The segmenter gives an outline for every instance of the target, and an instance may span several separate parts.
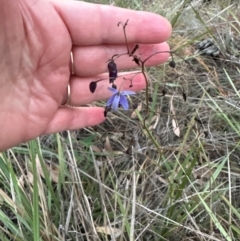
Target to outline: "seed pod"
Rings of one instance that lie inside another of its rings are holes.
[[[131,55],[133,55],[139,47],[139,45],[137,43],[131,53]]]
[[[167,91],[164,87],[162,90],[162,96],[165,96],[167,92]]]
[[[117,89],[117,85],[113,83],[112,86],[112,88]]]
[[[186,102],[187,98],[187,96],[185,92],[182,93],[184,101]]]
[[[202,121],[197,117],[195,117],[194,120],[200,124],[203,125]]]
[[[92,81],[89,85],[89,86],[91,93],[94,93],[96,89],[97,85],[97,83],[95,80],[93,83]]]
[[[172,68],[175,68],[176,66],[176,64],[174,60],[173,60],[169,62],[169,66]]]
[[[114,81],[117,77],[117,67],[116,63],[112,60],[110,60],[109,64],[108,62],[109,77],[109,82],[111,83],[115,82]]]
[[[110,62],[108,64],[108,69],[109,71],[117,69],[116,63],[112,60],[110,60]]]
[[[133,60],[136,64],[140,66],[140,63],[138,58],[134,56]]]
[[[109,82],[112,83],[116,80],[117,76],[117,70],[111,70],[109,73]]]
[[[204,131],[204,134],[205,138],[209,137],[209,132],[208,131]]]
[[[104,117],[106,117],[108,112],[111,111],[111,106],[106,106],[104,112]]]
[[[132,106],[134,110],[137,109],[138,105],[137,103],[134,103]]]
[[[122,140],[125,140],[125,131],[121,137]]]

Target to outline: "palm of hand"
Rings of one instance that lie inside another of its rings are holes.
[[[57,113],[63,100],[69,78],[69,55],[72,45],[69,33],[65,25],[53,7],[53,6],[44,1],[37,1],[36,5],[31,6],[23,5],[21,10],[14,17],[9,14],[9,22],[12,21],[11,26],[18,26],[10,32],[5,32],[5,42],[8,43],[9,50],[4,62],[9,71],[5,77],[5,81],[1,87],[1,96],[3,100],[1,104],[2,114],[4,123],[0,123],[4,127],[0,141],[4,142],[5,135],[3,133],[13,133],[13,137],[17,143],[33,138],[46,133],[49,125]],[[22,21],[21,29],[19,26],[18,21]],[[8,63],[14,64],[10,69]],[[14,35],[16,37],[13,42]]]

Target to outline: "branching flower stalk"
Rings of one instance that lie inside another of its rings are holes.
[[[169,63],[169,67],[175,68],[176,64],[173,57],[174,54],[180,58],[185,62],[189,64],[187,60],[184,59],[173,51],[161,51],[155,52],[143,60],[134,53],[139,49],[139,45],[137,43],[131,52],[130,50],[127,38],[126,29],[129,19],[124,24],[121,22],[118,23],[117,26],[121,25],[123,29],[126,47],[127,49],[127,53],[117,54],[113,55],[112,58],[107,61],[108,63],[109,78],[109,82],[113,87],[108,89],[113,93],[112,97],[108,101],[104,113],[105,117],[107,114],[111,109],[116,110],[120,105],[126,110],[129,106],[125,95],[132,94],[136,93],[132,91],[125,91],[117,90],[117,86],[114,82],[118,77],[117,65],[115,61],[122,56],[128,55],[129,57],[133,58],[133,61],[141,68],[141,72],[143,75],[145,80],[146,86],[145,96],[146,100],[146,109],[147,113],[144,119],[142,120],[143,124],[143,129],[145,129],[149,137],[152,141],[161,154],[163,151],[147,127],[146,122],[147,117],[150,110],[149,105],[150,100],[149,91],[149,82],[148,77],[145,70],[145,63],[152,57],[158,54],[167,53],[171,54],[171,60]],[[95,81],[91,82],[89,86],[91,92],[94,93],[97,87],[97,82],[104,80],[102,79]],[[185,93],[183,90],[183,99],[186,101],[187,98]],[[131,84],[129,87],[133,86]],[[166,92],[163,92],[163,96],[164,94]],[[132,78],[131,81],[132,84]]]
[[[122,22],[119,22],[117,26],[118,26],[122,25],[123,27],[124,36],[127,49],[127,53],[116,55],[113,56],[117,58],[113,59],[115,60],[120,57],[127,54],[130,56],[128,57],[133,57],[133,61],[138,65],[141,67],[141,71],[144,76],[144,77],[146,84],[146,105],[147,113],[148,115],[149,107],[149,95],[148,91],[149,83],[145,70],[145,65],[146,61],[150,59],[152,57],[158,54],[167,53],[168,53],[171,55],[171,59],[172,59],[169,64],[171,66],[169,67],[175,68],[176,64],[174,60],[173,54],[177,55],[180,58],[185,62],[189,64],[187,60],[184,59],[173,51],[159,51],[152,54],[146,58],[147,59],[142,60],[136,55],[134,55],[134,54],[139,47],[139,46],[137,43],[134,48],[130,53],[130,51],[127,39],[126,28],[129,20],[127,20],[124,25]],[[145,123],[145,118],[144,120],[144,125]]]
[[[149,110],[149,98],[148,91],[149,83],[148,78],[145,71],[145,65],[146,61],[156,54],[158,53],[155,53],[147,58],[143,61],[137,56],[135,55],[134,54],[139,47],[139,46],[137,43],[134,48],[130,53],[126,33],[126,27],[128,23],[128,19],[124,25],[120,22],[118,24],[119,27],[120,23],[123,27],[124,35],[127,48],[127,55],[128,53],[129,57],[133,57],[133,62],[134,60],[137,65],[141,66],[141,71],[144,77],[146,84],[146,92],[145,90],[146,96],[146,104],[147,114]],[[146,117],[149,115],[145,115],[147,116],[143,119],[143,127],[146,131],[149,137],[152,141],[160,153],[162,153],[162,149],[157,142],[149,130],[146,125]],[[121,56],[119,55],[118,55],[117,58]],[[161,53],[163,53],[162,51]]]

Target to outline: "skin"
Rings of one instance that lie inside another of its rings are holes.
[[[107,78],[107,62],[115,53],[126,53],[126,47],[122,27],[116,27],[119,21],[125,22],[130,19],[126,30],[130,49],[133,49],[135,43],[140,43],[140,48],[137,53],[144,59],[155,51],[169,51],[169,46],[165,42],[171,34],[171,27],[168,21],[162,17],[153,13],[132,11],[111,6],[96,5],[77,1],[17,0],[0,0],[0,54],[1,58],[0,65],[0,124],[1,128],[0,137],[0,150],[5,150],[10,147],[37,137],[44,134],[48,134],[66,130],[82,128],[99,124],[104,121],[103,108],[91,106],[91,102],[108,99],[112,94],[107,88],[109,84],[108,80],[99,82],[96,92],[92,94],[89,90],[89,83],[100,78]],[[135,63],[126,55],[117,60],[118,71],[136,67]],[[132,91],[141,91],[145,86],[145,81],[141,73],[133,78]],[[157,54],[147,62],[148,67],[162,63],[168,59],[169,54]],[[71,106],[60,106],[66,99],[67,87],[69,83],[71,87]],[[117,86],[121,86],[121,90],[129,89],[129,84],[120,77],[116,81]],[[69,66],[71,49],[73,53],[75,74],[71,76]]]

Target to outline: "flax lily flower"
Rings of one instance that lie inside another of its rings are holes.
[[[117,110],[120,104],[123,108],[123,109],[128,110],[129,108],[129,106],[128,101],[126,96],[128,95],[132,95],[136,94],[135,92],[126,90],[127,91],[121,91],[121,92],[114,88],[108,87],[108,88],[113,94],[109,99],[107,102],[107,106],[111,106],[114,111]]]

